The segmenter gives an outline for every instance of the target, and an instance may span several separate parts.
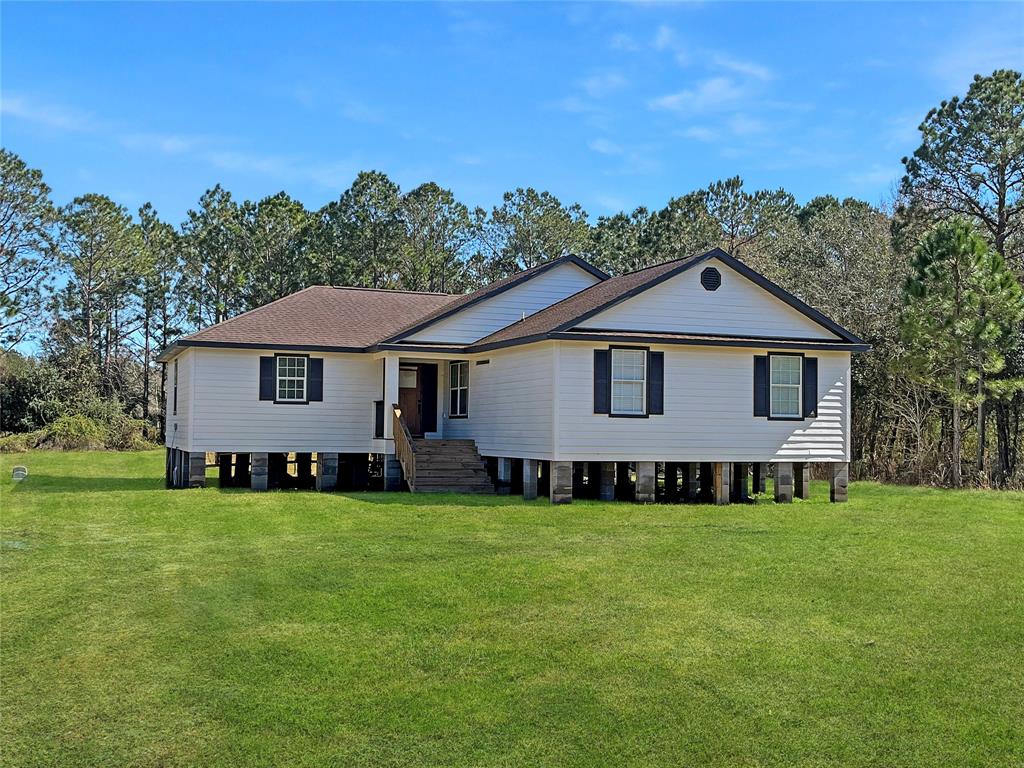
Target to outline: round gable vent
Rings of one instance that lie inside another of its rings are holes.
[[[721,286],[721,275],[718,269],[712,267],[708,267],[703,270],[700,277],[701,284],[707,291],[715,291]]]

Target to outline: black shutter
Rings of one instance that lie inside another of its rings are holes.
[[[276,386],[275,375],[275,357],[260,357],[259,400],[275,400],[275,390]]]
[[[652,415],[660,415],[664,413],[664,353],[648,351],[648,413]]]
[[[594,350],[594,413],[603,414],[609,414],[611,402],[611,355],[610,350]]]
[[[768,356],[754,356],[753,390],[753,416],[758,417],[769,417],[769,389]]]
[[[308,364],[309,368],[308,373],[308,401],[323,401],[323,358],[308,358]]]
[[[818,384],[817,380],[818,366],[818,362],[817,358],[805,357],[803,363],[803,376],[802,381],[803,396],[802,413],[803,417],[816,417],[817,413],[817,398]]]
[[[419,371],[420,395],[422,404],[421,415],[421,427],[424,432],[435,432],[437,428],[437,403],[438,369],[437,364],[420,364]]]

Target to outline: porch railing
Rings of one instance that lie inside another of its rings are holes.
[[[415,491],[415,445],[400,408],[397,404],[393,404],[393,431],[396,456],[402,467],[410,491]]]

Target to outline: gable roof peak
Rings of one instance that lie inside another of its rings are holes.
[[[451,302],[408,325],[384,340],[388,343],[398,342],[403,338],[419,332],[433,324],[475,304],[502,293],[539,275],[564,264],[572,264],[597,278],[598,283],[610,279],[609,275],[575,254],[567,254],[547,261],[500,279],[469,293],[456,296]]]

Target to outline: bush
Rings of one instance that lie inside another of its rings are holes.
[[[33,432],[9,434],[0,436],[0,453],[19,453],[27,451],[37,446],[43,437],[42,430]]]
[[[101,424],[86,416],[79,414],[60,416],[44,429],[46,446],[60,450],[83,450],[104,448],[108,437],[107,431]]]
[[[113,450],[142,450],[152,447],[152,443],[147,438],[147,425],[145,421],[138,419],[134,419],[121,415],[110,423],[107,428],[106,447]]]

